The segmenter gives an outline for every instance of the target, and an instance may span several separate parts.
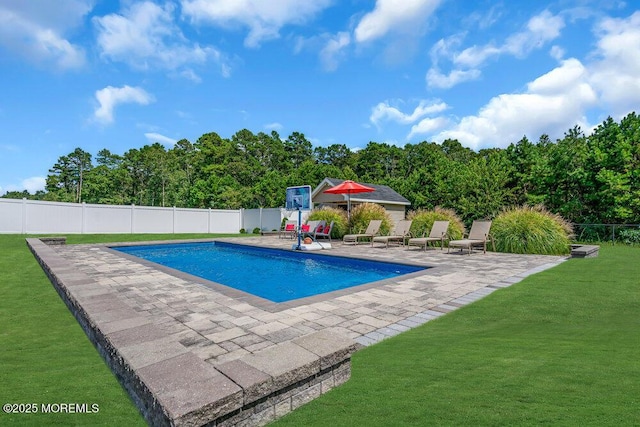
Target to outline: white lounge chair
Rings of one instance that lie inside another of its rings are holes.
[[[369,223],[367,228],[364,233],[354,234],[348,234],[343,237],[343,242],[351,244],[358,244],[360,239],[369,238],[374,238],[379,232],[380,227],[382,223],[382,220],[371,220]]]
[[[434,221],[429,236],[423,237],[410,238],[407,243],[410,246],[423,246],[425,251],[429,243],[434,243],[440,241],[441,251],[444,247],[444,242],[447,238],[447,232],[449,225],[450,221]]]
[[[494,252],[495,250],[495,244],[489,232],[491,227],[492,221],[474,221],[468,235],[465,239],[449,241],[448,246],[448,252],[451,247],[459,247],[461,251],[465,248],[467,248],[470,255],[474,246],[483,246],[483,253],[486,253],[486,248],[487,240],[491,240]]]
[[[409,236],[410,230],[412,224],[412,220],[399,220],[394,229],[390,235],[384,236],[376,236],[372,238],[371,247],[375,243],[384,243],[387,248],[390,242],[398,242],[404,245],[405,239]]]

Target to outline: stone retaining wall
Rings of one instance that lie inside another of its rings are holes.
[[[350,376],[350,357],[361,345],[329,329],[318,331],[218,365],[213,365],[199,358],[157,326],[148,318],[132,309],[117,297],[109,287],[101,285],[83,273],[74,269],[50,247],[41,240],[29,238],[27,244],[58,292],[89,338],[133,400],[149,424],[161,426],[210,426],[263,425],[280,417],[348,380]],[[64,244],[60,239],[46,243]]]

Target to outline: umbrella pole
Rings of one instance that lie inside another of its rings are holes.
[[[347,208],[348,216],[348,222],[349,232],[351,232],[350,214],[351,205],[350,200],[350,193],[347,193],[348,199],[348,210]]]

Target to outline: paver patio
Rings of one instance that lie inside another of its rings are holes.
[[[567,257],[519,255],[477,252],[469,255],[437,249],[423,250],[419,248],[348,245],[333,241],[332,249],[320,252],[332,255],[411,263],[432,267],[421,272],[385,281],[279,304],[224,287],[123,255],[103,245],[64,245],[48,246],[50,260],[43,263],[51,275],[65,275],[65,285],[81,300],[79,309],[95,322],[100,323],[101,333],[109,334],[108,346],[113,346],[138,376],[161,388],[163,371],[180,383],[179,366],[197,366],[207,372],[208,378],[191,378],[206,383],[205,388],[217,380],[227,389],[215,403],[185,392],[168,394],[164,402],[173,407],[184,407],[185,414],[198,405],[212,407],[219,414],[240,410],[231,403],[236,394],[254,392],[260,404],[260,385],[279,382],[286,388],[314,370],[323,374],[329,367],[315,365],[318,356],[322,365],[332,359],[337,366],[341,363],[336,354],[345,349],[352,351],[359,345],[369,345],[407,330],[479,299],[500,288],[509,286],[529,275],[557,265]],[[305,395],[289,400],[286,407],[276,404],[264,415],[252,417],[251,424],[263,424],[330,389],[338,380],[321,377],[317,389],[311,385]],[[236,239],[218,239],[235,243],[290,249],[293,241],[270,236]],[[336,339],[333,352],[318,353],[318,343],[326,338]],[[292,359],[274,361],[270,354],[275,351],[285,351]],[[288,364],[297,370],[293,377],[287,374]],[[337,367],[333,376],[343,375]],[[179,390],[191,387],[183,384]],[[180,414],[168,414],[175,419]]]

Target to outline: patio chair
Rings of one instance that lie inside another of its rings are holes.
[[[450,221],[434,221],[429,236],[423,237],[410,238],[407,243],[408,246],[423,246],[425,251],[429,243],[434,243],[440,241],[441,250],[445,249],[444,248],[444,242],[448,237],[447,232],[449,225]]]
[[[312,226],[308,223],[304,224],[303,224],[300,226],[299,233],[302,233],[304,236],[304,234],[309,232],[311,227]]]
[[[279,233],[279,238],[290,238],[292,239],[297,236],[297,221],[294,221],[290,220],[285,222],[285,223],[282,227]]]
[[[351,244],[358,244],[360,239],[368,238],[372,238],[378,235],[380,227],[382,223],[382,220],[371,220],[369,223],[367,228],[364,233],[354,234],[348,234],[343,237],[343,242]]]
[[[322,220],[315,220],[311,221],[308,221],[309,229],[305,232],[302,233],[302,237],[311,237],[314,241],[315,239],[316,234],[323,231],[325,226],[326,226],[326,221]]]
[[[388,247],[390,242],[398,242],[404,245],[405,243],[405,239],[410,236],[410,229],[412,224],[412,220],[400,220],[395,226],[394,230],[390,235],[382,236],[376,236],[372,238],[371,246],[377,242],[385,244],[385,247]]]
[[[315,241],[318,237],[327,238],[331,241],[331,232],[333,228],[334,224],[334,220],[328,225],[326,225],[326,223],[321,231],[316,231],[313,237]]]
[[[489,233],[491,227],[492,221],[479,221],[477,220],[472,223],[471,229],[467,237],[463,239],[450,241],[448,243],[448,253],[451,247],[459,247],[462,253],[464,248],[467,248],[470,255],[474,246],[483,246],[483,253],[486,253],[486,248],[487,240],[491,240],[494,252],[495,250],[495,244],[492,237]]]

